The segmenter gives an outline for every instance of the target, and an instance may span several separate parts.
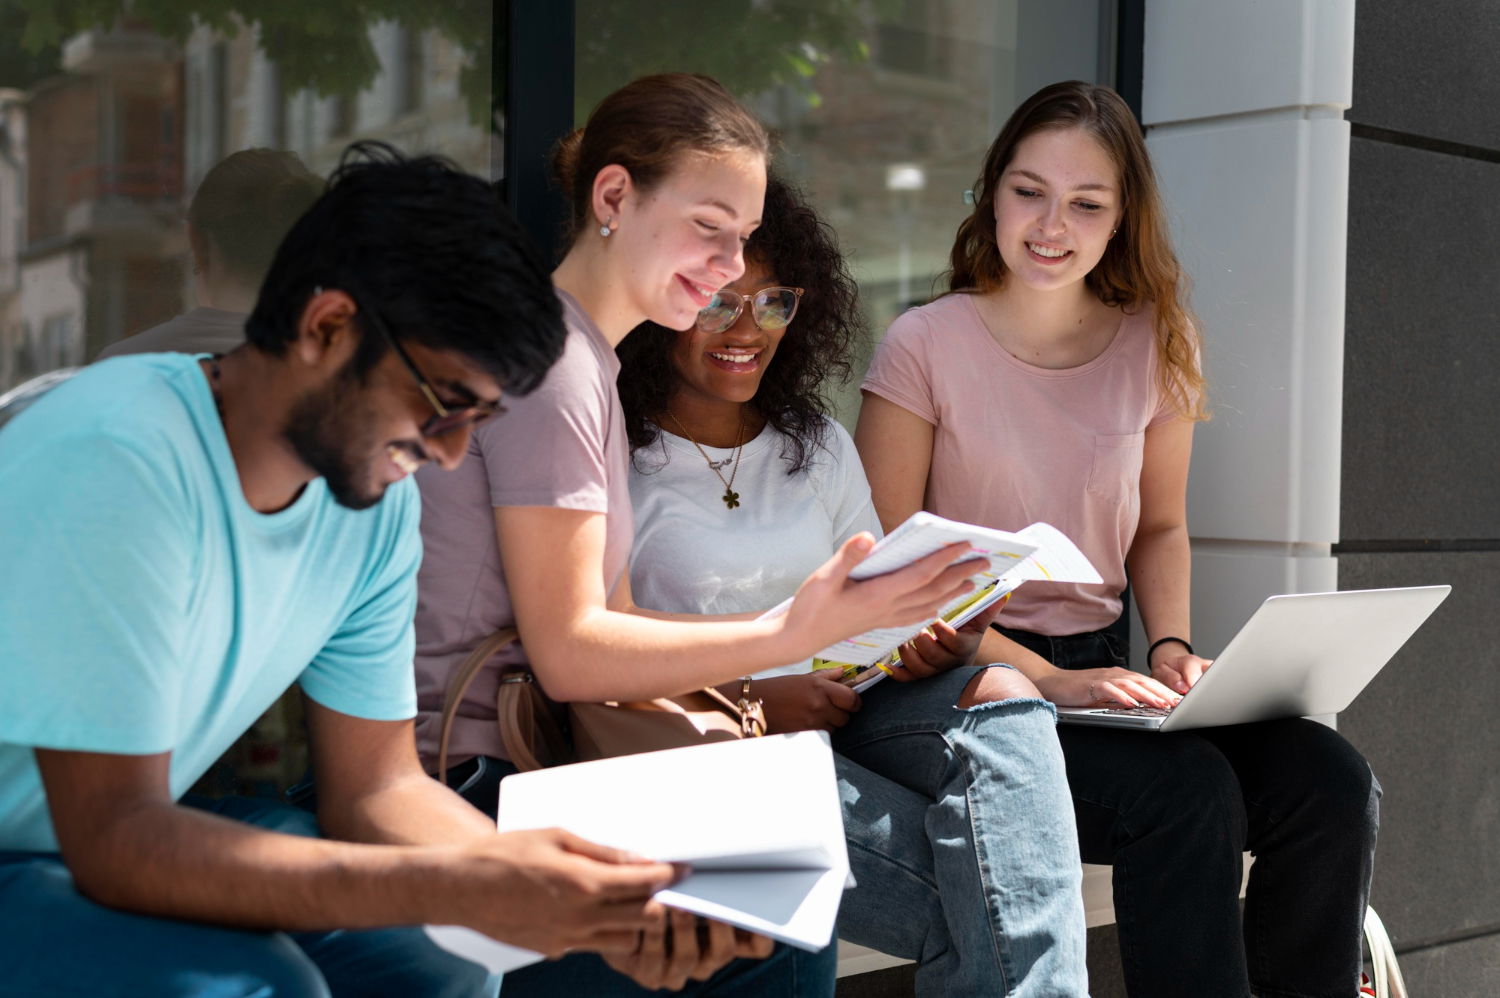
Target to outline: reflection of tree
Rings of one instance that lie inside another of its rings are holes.
[[[50,43],[43,41],[31,44],[25,36],[32,17],[28,11],[12,2],[0,2],[0,87],[26,88],[38,80],[57,72],[60,56],[60,47],[55,41]]]
[[[900,7],[900,0],[695,0],[678,3],[642,3],[637,0],[578,0],[577,118],[580,122],[602,97],[637,75],[670,70],[694,71],[714,76],[733,93],[748,97],[781,85],[791,85],[814,107],[821,101],[811,81],[819,66],[833,61],[862,62],[870,56],[866,37],[876,17]]]
[[[286,93],[306,89],[323,96],[352,96],[373,83],[381,68],[366,28],[377,21],[397,21],[410,31],[437,30],[470,53],[460,81],[475,122],[488,122],[493,101],[503,101],[490,72],[493,0],[317,0],[9,0],[4,0],[0,28],[9,41],[0,44],[1,57],[20,40],[18,58],[47,61],[55,69],[58,45],[77,32],[110,27],[124,20],[181,43],[200,25],[233,36],[245,26],[258,27],[260,47],[278,66]],[[578,0],[577,103],[583,115],[606,93],[639,74],[686,69],[714,75],[733,92],[747,97],[780,85],[790,85],[814,106],[820,101],[811,81],[819,66],[832,61],[863,62],[870,54],[865,37],[875,17],[900,7],[900,0],[685,0],[669,3],[645,3],[638,0]]]
[[[146,28],[180,43],[200,25],[233,37],[243,26],[258,26],[260,48],[277,64],[286,93],[306,89],[322,96],[352,96],[372,84],[380,72],[380,61],[371,44],[367,27],[379,21],[395,21],[412,31],[437,30],[470,53],[460,81],[475,120],[487,123],[491,105],[491,0],[438,0],[419,4],[402,0],[168,0],[5,0],[8,10],[21,9],[27,15],[20,43],[26,52],[41,54],[79,31],[108,28],[121,22]]]

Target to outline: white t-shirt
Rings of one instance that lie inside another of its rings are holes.
[[[785,600],[846,539],[863,530],[882,535],[860,459],[846,430],[830,419],[822,446],[812,448],[810,465],[792,476],[781,451],[785,436],[769,426],[743,447],[733,485],[741,505],[730,510],[721,498],[725,487],[690,441],[662,430],[655,442],[634,452],[629,479],[637,530],[631,557],[632,594],[637,606],[669,612],[719,614],[763,611]],[[703,447],[714,462],[729,461],[720,469],[727,480],[733,468],[734,449]],[[758,677],[806,672],[809,660],[759,672]]]

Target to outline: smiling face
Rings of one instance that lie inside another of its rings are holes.
[[[628,193],[621,207],[618,227],[611,238],[627,264],[625,276],[636,314],[671,329],[690,328],[712,294],[744,273],[743,244],[760,223],[765,187],[765,161],[759,153],[733,151],[713,155],[685,153],[676,169],[649,191]]]
[[[754,323],[748,304],[731,327],[721,332],[705,334],[695,326],[678,333],[671,355],[679,383],[672,410],[701,411],[706,408],[737,407],[753,398],[787,328],[761,329]],[[747,259],[743,276],[727,285],[727,290],[748,295],[779,284],[777,278],[763,262]]]
[[[1021,141],[999,180],[994,199],[996,242],[1007,271],[1029,288],[1052,291],[1081,281],[1099,263],[1122,216],[1121,184],[1115,164],[1101,143],[1080,128],[1039,130]]]
[[[433,407],[394,352],[389,350],[375,368],[361,377],[346,365],[321,386],[308,392],[293,405],[282,433],[301,461],[324,479],[331,495],[343,506],[362,510],[379,502],[388,488],[429,459],[450,470],[462,460],[472,428],[467,425],[435,437],[422,437],[420,429],[434,414]],[[445,406],[457,411],[484,399],[499,399],[499,388],[492,379],[452,351],[436,350],[409,341],[403,345]]]

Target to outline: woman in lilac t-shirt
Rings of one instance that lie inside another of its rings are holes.
[[[952,252],[951,293],[896,319],[871,365],[856,437],[881,521],[888,529],[918,509],[1008,530],[1045,519],[1070,535],[1103,575],[1103,585],[1034,585],[1019,590],[983,643],[981,660],[1012,663],[1057,704],[1171,705],[1211,666],[1190,647],[1189,558],[1185,497],[1193,424],[1204,415],[1198,339],[1182,301],[1181,280],[1140,130],[1121,98],[1106,88],[1074,82],[1045,87],[1015,111],[990,149]],[[1361,929],[1373,861],[1380,789],[1364,759],[1336,733],[1310,721],[1291,719],[1163,735],[1066,725],[1060,731],[1084,861],[1113,864],[1116,916],[1127,986],[1133,998],[1185,996],[1347,996],[1358,989]],[[1148,636],[1150,676],[1129,671],[1118,621],[1128,579]],[[1256,852],[1242,922],[1237,898],[1245,849]]]
[[[715,81],[686,73],[637,79],[604,99],[581,130],[559,145],[554,164],[570,203],[574,241],[553,275],[569,330],[563,355],[540,388],[476,433],[464,473],[453,478],[421,474],[425,555],[419,578],[417,637],[418,734],[430,765],[434,722],[452,669],[492,631],[514,624],[522,642],[507,654],[526,662],[547,693],[559,701],[637,700],[678,693],[809,656],[830,643],[871,628],[926,618],[966,586],[959,545],[879,579],[853,583],[847,575],[874,543],[868,533],[852,538],[800,587],[793,607],[781,620],[680,621],[634,612],[626,566],[632,530],[614,345],[646,318],[673,328],[688,328],[716,291],[742,275],[744,243],[761,219],[769,141],[761,125]],[[779,949],[768,961],[723,965],[733,953],[765,957],[771,945],[710,922],[701,947],[693,916],[673,913],[668,936],[643,937],[635,949],[605,955],[613,974],[592,954],[579,954],[507,975],[506,994],[637,995],[664,986],[700,994],[832,995],[834,954]],[[505,761],[490,684],[463,702],[453,745],[474,783],[462,790],[471,801],[495,808],[495,775],[514,769]]]

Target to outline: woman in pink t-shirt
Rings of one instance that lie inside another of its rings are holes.
[[[1100,585],[1031,584],[1019,591],[984,642],[981,660],[1012,663],[1054,703],[1169,706],[1211,665],[1190,646],[1189,553],[1185,500],[1193,426],[1204,415],[1199,350],[1142,134],[1121,98],[1106,88],[1075,82],[1045,87],[1016,110],[990,149],[974,192],[974,209],[956,233],[949,294],[897,318],[873,359],[856,436],[881,521],[888,529],[918,509],[1010,530],[1044,519],[1070,535],[1101,572]],[[1060,730],[1084,860],[1114,865],[1115,908],[1127,987],[1134,998],[1185,996],[1348,996],[1358,989],[1361,928],[1373,861],[1380,789],[1364,759],[1335,732],[1313,722],[1291,719],[1162,735],[1065,725]],[[1127,670],[1121,597],[1128,581],[1147,633],[1149,676]],[[1255,852],[1242,923],[1237,898],[1245,849]]]

